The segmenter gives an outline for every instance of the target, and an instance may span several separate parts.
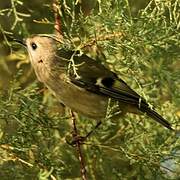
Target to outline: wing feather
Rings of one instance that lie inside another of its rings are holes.
[[[172,130],[170,123],[169,123],[160,115],[152,109],[151,109],[146,101],[139,95],[134,91],[121,79],[117,77],[117,75],[109,70],[99,62],[96,61],[85,55],[81,55],[72,51],[61,50],[60,56],[68,60],[63,62],[65,62],[67,67],[69,67],[68,64],[70,59],[72,58],[74,62],[76,73],[74,73],[74,67],[69,70],[68,69],[69,75],[69,80],[76,85],[94,93],[102,96],[106,96],[114,99],[120,102],[122,102],[128,105],[131,105],[135,107],[141,111],[146,113],[151,117],[166,127]],[[107,84],[103,83],[107,81]],[[78,73],[78,78],[77,76]]]

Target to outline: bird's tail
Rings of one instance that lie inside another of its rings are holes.
[[[175,130],[171,127],[171,124],[160,115],[152,109],[150,107],[146,106],[139,109],[143,112],[144,112],[149,116],[162,125],[167,128],[171,130]]]

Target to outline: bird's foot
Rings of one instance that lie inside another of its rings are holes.
[[[96,126],[91,131],[86,134],[86,136],[82,136],[75,134],[75,136],[72,132],[73,135],[71,137],[66,138],[66,141],[69,145],[74,146],[76,146],[79,142],[79,144],[83,144],[86,140],[86,139],[90,137],[93,132],[101,125],[101,121],[97,122]],[[73,139],[72,137],[73,136]]]
[[[70,140],[71,139],[66,139],[67,144],[71,145],[72,146],[76,146],[78,144],[83,144],[84,142],[84,140],[85,142],[87,138],[88,137],[84,136],[77,135],[75,136]]]

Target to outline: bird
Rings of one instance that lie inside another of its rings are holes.
[[[39,81],[45,84],[46,87],[54,94],[58,101],[59,101],[74,111],[92,119],[101,120],[105,118],[107,114],[108,102],[111,100],[117,103],[119,111],[124,114],[128,113],[145,114],[168,129],[173,130],[171,124],[152,108],[149,105],[144,98],[137,93],[123,80],[115,73],[103,65],[98,61],[76,50],[70,50],[57,45],[56,39],[51,36],[36,34],[24,39],[26,40],[22,43],[27,49],[32,66]]]

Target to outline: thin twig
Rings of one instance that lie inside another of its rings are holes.
[[[99,36],[98,36],[89,40],[81,45],[80,48],[85,48],[85,47],[94,45],[95,43],[99,41],[103,41],[112,40],[116,38],[120,38],[124,37],[124,33],[122,32],[115,32],[110,34]]]
[[[22,22],[23,20],[24,19],[19,17],[21,16],[22,17],[30,17],[30,14],[21,13],[17,11],[16,6],[16,1],[15,0],[11,0],[11,8],[12,8],[9,12],[9,13],[13,12],[14,16],[14,20],[13,24],[11,28],[11,30],[14,30],[18,22]]]
[[[83,156],[81,148],[81,143],[82,142],[78,141],[78,133],[76,125],[76,118],[74,112],[70,110],[72,120],[73,128],[73,134],[72,132],[73,138],[77,139],[77,141],[75,142],[78,155],[78,157],[80,164],[81,170],[80,168],[81,172],[81,176],[83,180],[87,180],[86,170]]]
[[[13,152],[11,151],[16,150],[18,149],[8,144],[1,144],[0,147],[1,148],[7,152],[8,152],[8,158],[4,159],[5,158],[0,158],[4,161],[15,161],[13,162],[17,161],[20,162],[25,165],[27,165],[27,166],[32,168],[33,166],[34,168],[34,164],[28,162],[19,157]],[[55,176],[52,174],[53,170],[53,168],[50,168],[52,169],[48,172],[49,174],[48,176],[53,180],[57,180]],[[43,165],[39,163],[37,164],[39,168],[44,170],[47,171],[48,171],[46,167]]]
[[[10,161],[10,160],[14,161],[18,161],[30,167],[33,167],[34,165],[22,159],[15,155],[17,154],[14,153],[8,153],[8,155],[9,155],[7,159],[2,159],[5,161]],[[0,147],[1,148],[7,151],[7,152],[10,151],[14,150],[15,148],[7,144],[1,144]]]

